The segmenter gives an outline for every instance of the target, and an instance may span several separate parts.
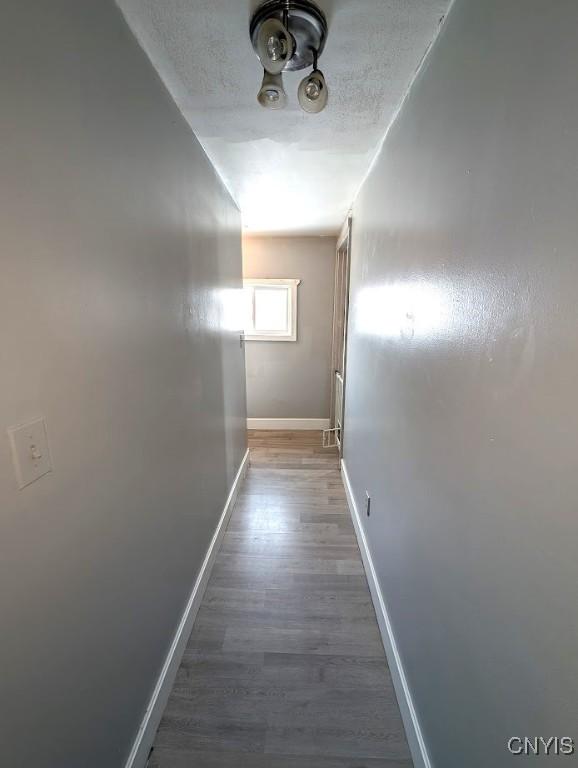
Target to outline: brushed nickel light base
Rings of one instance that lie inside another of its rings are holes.
[[[284,66],[284,70],[295,71],[314,66],[324,47],[327,35],[328,27],[325,15],[311,0],[266,0],[255,12],[250,23],[250,34],[253,47],[258,55],[258,44],[259,32],[264,22],[272,18],[277,19],[284,24],[294,40],[295,48],[293,55]]]

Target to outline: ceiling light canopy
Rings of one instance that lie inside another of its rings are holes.
[[[318,69],[317,62],[324,48],[328,29],[325,14],[310,0],[267,0],[255,12],[251,20],[250,33],[254,49],[265,70],[265,75],[258,97],[259,104],[267,108],[283,108],[287,100],[280,76],[283,71],[296,71],[312,66],[314,71],[302,81],[298,93],[299,104],[308,113],[318,113],[324,109],[328,100],[328,88],[322,72]],[[279,77],[274,81],[268,79],[267,75]]]

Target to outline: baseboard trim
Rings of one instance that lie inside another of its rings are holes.
[[[373,563],[372,558],[353,493],[345,463],[342,459],[341,464],[345,490],[374,606],[391,674],[414,763],[415,768],[432,768],[410,691],[381,589]]]
[[[329,429],[330,424],[329,419],[285,419],[263,418],[249,418],[247,421],[247,429],[252,430],[285,430],[289,431],[296,430],[302,431],[309,430],[320,430]]]
[[[211,573],[212,568],[249,464],[249,451],[247,450],[236,475],[219,521],[196,580],[163,665],[129,756],[125,764],[125,768],[145,768],[154,739],[171,690]]]

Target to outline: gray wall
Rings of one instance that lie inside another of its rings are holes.
[[[328,418],[330,409],[331,355],[336,237],[246,237],[243,241],[243,277],[264,278],[298,278],[302,281],[298,288],[298,342],[272,342],[250,341],[246,342],[247,390],[248,417],[257,418]]]
[[[364,523],[420,721],[436,768],[486,768],[519,764],[523,758],[507,757],[506,740],[513,735],[577,736],[578,708],[578,411],[576,403],[578,368],[578,215],[578,99],[576,90],[578,5],[574,0],[456,0],[444,30],[409,96],[354,207],[351,317],[345,443],[346,461],[360,508],[367,488],[372,496],[372,515]]]
[[[241,287],[240,215],[111,0],[55,0],[2,2],[0,91],[2,98],[0,129],[0,612],[1,619],[0,724],[1,763],[12,768],[112,768],[123,765],[245,449],[244,364],[236,333],[228,331],[222,305],[228,290]],[[40,415],[46,417],[55,472],[20,492],[16,487],[5,428]]]

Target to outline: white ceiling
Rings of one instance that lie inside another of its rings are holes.
[[[437,33],[441,17],[446,13],[450,0],[317,0],[329,20],[329,37],[320,64],[329,84],[330,101],[325,111],[317,116],[303,113],[297,103],[297,86],[305,71],[284,75],[289,104],[285,111],[263,110],[255,100],[263,72],[252,48],[248,34],[249,18],[260,0],[117,0],[134,32],[241,209],[245,228],[252,233],[328,234],[338,232],[421,59]]]

